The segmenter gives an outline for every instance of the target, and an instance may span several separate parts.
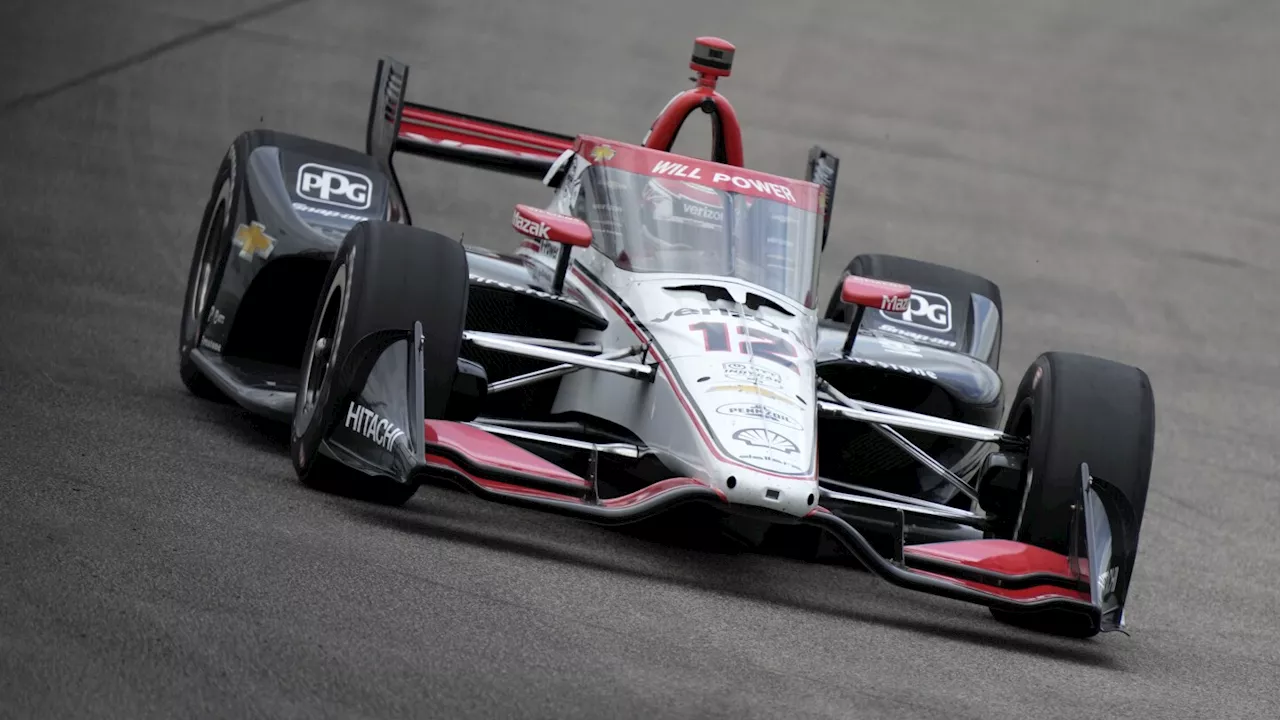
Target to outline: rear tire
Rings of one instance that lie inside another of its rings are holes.
[[[1073,511],[1079,490],[1080,463],[1087,463],[1091,474],[1117,487],[1132,507],[1135,520],[1130,545],[1136,550],[1148,489],[1154,450],[1155,419],[1154,396],[1148,375],[1138,368],[1095,357],[1073,353],[1053,352],[1042,354],[1026,371],[1011,406],[1005,432],[1031,439],[1025,466],[1025,501],[1012,532],[1012,539],[1068,555]],[[991,610],[996,619],[1027,628],[1075,636],[1086,634],[1075,617],[1044,612],[1031,615]]]
[[[402,505],[414,495],[418,486],[356,471],[320,452],[321,444],[341,411],[339,405],[350,390],[345,364],[355,342],[376,331],[409,331],[421,321],[424,335],[424,409],[426,418],[444,417],[457,368],[466,314],[469,283],[466,253],[460,242],[434,232],[395,223],[372,221],[358,223],[348,234],[331,265],[311,324],[291,433],[291,457],[300,480],[313,489],[390,505]]]
[[[904,257],[882,254],[862,254],[853,258],[837,283],[829,300],[824,319],[848,325],[855,309],[841,300],[841,286],[845,276],[854,275],[903,283],[915,288],[946,295],[955,303],[963,299],[966,303],[972,293],[992,300],[999,314],[994,342],[981,360],[997,370],[1000,355],[1003,314],[1002,297],[998,286],[988,279],[956,268]],[[867,312],[863,318],[864,325],[873,314]],[[967,321],[970,312],[966,309],[961,317]]]

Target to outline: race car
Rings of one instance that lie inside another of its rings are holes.
[[[789,549],[833,547],[897,586],[987,606],[998,619],[1030,629],[1079,636],[1122,629],[1153,456],[1154,400],[1148,376],[1139,368],[1071,352],[1045,352],[1032,363],[1009,399],[998,371],[1004,305],[997,285],[969,272],[904,257],[864,254],[853,258],[823,309],[815,286],[830,227],[839,159],[819,146],[811,150],[803,180],[748,169],[736,112],[716,86],[731,73],[735,47],[723,39],[702,36],[693,45],[694,85],[671,98],[640,143],[556,134],[405,101],[408,66],[386,57],[378,63],[363,152],[285,133],[254,129],[235,138],[216,174],[194,252],[181,327],[178,370],[189,390],[289,424],[292,465],[307,486],[395,505],[407,502],[424,483],[450,482],[490,500],[616,526],[695,507],[743,542],[759,547],[786,536]],[[551,198],[514,207],[508,231],[523,241],[509,254],[467,245],[412,220],[392,159],[418,155],[541,180]],[[680,128],[696,108],[710,116],[714,142],[709,160],[670,152]]]

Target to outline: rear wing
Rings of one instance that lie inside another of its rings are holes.
[[[542,180],[563,153],[573,147],[575,137],[502,122],[406,101],[404,95],[408,77],[408,66],[390,58],[382,58],[378,64],[366,136],[366,152],[375,158],[394,180],[392,157],[397,152],[446,161]]]

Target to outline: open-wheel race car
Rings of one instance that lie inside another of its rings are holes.
[[[452,481],[484,498],[610,525],[648,519],[680,506],[700,505],[740,539],[762,543],[779,533],[820,539],[894,585],[988,606],[999,620],[1079,637],[1122,628],[1153,454],[1154,404],[1148,376],[1137,368],[1081,354],[1048,352],[1034,360],[1009,400],[997,371],[1004,306],[996,284],[968,272],[897,256],[858,255],[822,310],[815,285],[829,230],[839,160],[815,146],[803,181],[746,168],[740,126],[716,82],[730,73],[735,48],[718,38],[698,38],[692,58],[696,84],[670,100],[639,145],[590,135],[559,135],[404,101],[408,67],[388,58],[379,62],[364,152],[277,132],[255,129],[236,138],[218,170],[195,250],[181,326],[180,375],[194,394],[232,400],[260,415],[291,424],[291,456],[298,475],[309,486],[392,504],[405,503],[425,481]],[[406,153],[539,179],[553,191],[548,203],[515,206],[510,223],[523,245],[507,254],[472,247],[413,223],[392,160]],[[714,136],[711,160],[673,154],[672,142],[695,108],[709,115]]]

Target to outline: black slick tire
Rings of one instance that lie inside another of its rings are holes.
[[[231,220],[235,215],[239,194],[237,187],[236,168],[232,158],[240,149],[233,146],[219,166],[202,219],[193,253],[184,300],[179,337],[179,376],[189,392],[198,397],[210,400],[229,402],[223,393],[199,370],[191,359],[191,351],[199,346],[210,309],[213,305],[230,250]]]
[[[1087,463],[1092,476],[1105,480],[1122,492],[1134,511],[1133,535],[1129,540],[1135,550],[1147,497],[1154,450],[1155,414],[1153,390],[1148,375],[1139,368],[1096,357],[1074,353],[1048,352],[1038,357],[1025,372],[1012,403],[1005,429],[1009,434],[1030,439],[1025,468],[1025,501],[1010,538],[1065,555],[1069,554],[1073,507],[1079,491],[1080,463]],[[1045,614],[1026,615],[992,610],[996,619],[1032,629],[1069,635],[1079,635],[1069,618]]]
[[[456,372],[466,314],[469,284],[466,252],[459,242],[437,233],[396,223],[373,221],[359,223],[349,232],[332,263],[313,317],[303,362],[303,382],[299,390],[291,433],[291,455],[296,473],[305,485],[323,491],[389,505],[402,505],[416,493],[416,486],[356,471],[319,452],[320,446],[341,411],[339,405],[350,390],[347,357],[358,340],[378,331],[409,331],[417,321],[422,323],[424,335],[424,406],[426,418],[443,418]]]

